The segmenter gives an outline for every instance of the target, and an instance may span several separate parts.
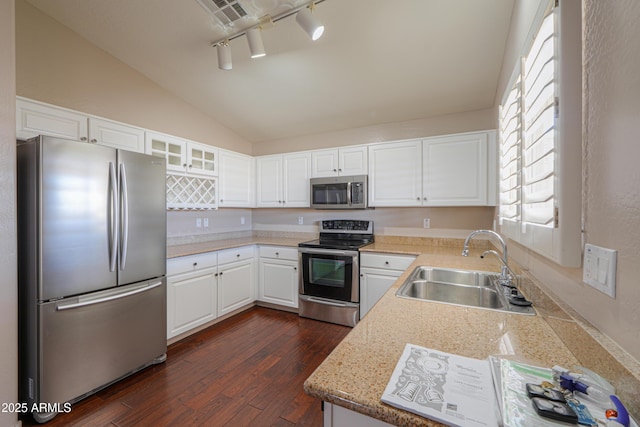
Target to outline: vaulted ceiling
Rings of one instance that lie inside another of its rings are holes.
[[[225,38],[235,30],[254,25],[261,16],[279,14],[305,4],[306,0],[236,0],[249,14],[231,28],[220,23],[196,0],[27,0],[33,5],[174,94],[220,122],[252,143],[370,125],[417,119],[493,107],[514,0],[326,0],[316,5],[313,13],[325,26],[325,34],[314,43],[298,26],[293,15],[261,31],[267,56],[251,60],[245,36],[230,40],[234,69],[226,71],[218,69],[216,50],[211,43]]]

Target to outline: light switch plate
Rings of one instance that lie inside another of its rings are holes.
[[[604,248],[589,244],[585,245],[583,268],[583,281],[589,285],[608,295],[615,299],[616,263],[617,265],[617,251],[610,249]]]

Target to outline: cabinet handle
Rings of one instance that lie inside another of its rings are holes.
[[[192,168],[192,165],[190,163],[188,167],[191,168]]]
[[[335,172],[337,172],[337,170],[335,169],[332,170]]]
[[[93,143],[97,143],[97,139],[91,139],[91,141],[89,142]]]
[[[220,274],[216,273],[215,272],[214,277],[216,277]]]
[[[423,200],[426,201],[427,201],[427,197],[424,197]]]
[[[279,256],[279,252],[276,252],[275,255],[278,256]]]
[[[389,262],[387,261],[385,261],[385,265],[389,265]]]
[[[220,199],[220,203],[223,203],[223,199]]]
[[[188,165],[185,163],[184,162],[183,167],[186,167]]]
[[[297,271],[297,267],[293,267],[294,271]]]
[[[417,197],[416,200],[419,201],[422,199],[419,197]]]
[[[364,277],[364,274],[360,274],[360,277]]]
[[[238,257],[240,257],[240,254],[235,255]]]
[[[196,263],[195,261],[193,264],[194,267],[198,265],[197,261]]]
[[[87,137],[84,137],[84,136],[80,138],[80,141],[87,141]]]
[[[342,172],[342,169],[340,168],[337,170],[340,172]]]

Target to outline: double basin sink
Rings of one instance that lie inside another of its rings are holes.
[[[449,269],[420,266],[415,269],[395,294],[399,297],[458,305],[519,314],[535,315],[535,312],[531,306],[522,306],[510,302],[509,296],[512,290],[498,283],[498,274],[489,272]]]

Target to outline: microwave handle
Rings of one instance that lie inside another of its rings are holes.
[[[347,184],[347,203],[350,207],[352,204],[352,182],[349,181]]]

